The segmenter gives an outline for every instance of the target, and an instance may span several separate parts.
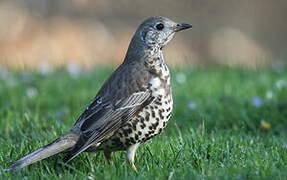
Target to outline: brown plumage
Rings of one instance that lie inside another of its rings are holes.
[[[192,26],[184,23],[176,23],[164,17],[151,17],[144,21],[140,26],[133,37],[130,44],[124,61],[104,84],[92,102],[81,115],[69,132],[64,135],[53,142],[29,154],[17,161],[11,164],[6,170],[11,170],[18,169],[58,153],[63,152],[68,152],[63,162],[68,162],[80,153],[84,151],[104,151],[106,159],[110,159],[112,151],[127,150],[127,160],[135,170],[134,161],[135,152],[138,147],[161,132],[166,125],[171,115],[173,104],[170,83],[170,77],[168,68],[163,58],[162,49],[172,38],[175,33],[181,30],[186,29]]]

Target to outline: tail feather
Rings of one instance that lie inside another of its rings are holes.
[[[39,149],[31,153],[12,163],[8,168],[4,169],[5,171],[16,170],[24,167],[44,159],[46,158],[54,155],[67,150],[74,146],[75,145],[78,138],[79,137],[75,134],[73,133],[69,133],[57,139],[51,143],[47,145],[46,145]]]

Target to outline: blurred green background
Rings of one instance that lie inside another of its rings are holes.
[[[223,0],[219,1],[209,0],[183,0],[177,1],[169,0],[147,1],[121,0],[115,1],[106,0],[0,0],[0,65],[19,69],[52,66],[60,66],[69,64],[78,65],[84,67],[111,62],[115,64],[121,63],[132,35],[139,24],[147,17],[158,15],[166,16],[175,21],[192,23],[194,28],[190,31],[182,33],[166,48],[166,58],[171,65],[183,65],[187,63],[193,65],[212,65],[216,64],[239,65],[251,67],[256,67],[269,64],[280,67],[286,58],[287,26],[286,22],[287,12],[287,1],[283,0],[272,1],[268,0]]]
[[[287,67],[287,0],[220,0],[160,0],[156,1],[122,0],[0,0],[0,163],[0,179],[150,179],[282,179],[286,179],[287,175]],[[136,174],[125,164],[125,156],[123,152],[114,154],[112,165],[107,165],[101,153],[94,155],[83,153],[68,165],[69,169],[60,170],[54,167],[55,162],[61,162],[61,155],[37,163],[15,173],[3,173],[2,168],[7,167],[10,162],[50,142],[69,129],[86,106],[95,95],[104,81],[114,70],[116,66],[122,62],[130,40],[138,25],[146,18],[155,15],[166,16],[175,21],[193,23],[193,29],[177,34],[175,38],[166,48],[164,53],[171,69],[174,101],[174,109],[173,116],[166,129],[161,135],[142,147],[136,157],[136,165],[140,172]]]

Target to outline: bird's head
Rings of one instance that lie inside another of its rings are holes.
[[[160,47],[164,47],[173,37],[175,33],[185,29],[187,29],[193,27],[189,24],[185,23],[176,23],[169,19],[164,17],[156,16],[157,17],[152,17],[145,20],[139,27],[135,35],[139,38],[149,47],[155,47],[153,46]]]
[[[176,32],[191,28],[192,26],[191,24],[183,23],[177,23],[165,17],[157,16],[153,17],[151,17],[147,19],[140,25],[135,33],[129,46],[129,47],[126,59],[128,59],[132,56],[138,55],[136,56],[138,56],[147,50],[160,50],[172,39]]]

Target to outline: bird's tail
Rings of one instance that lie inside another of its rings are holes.
[[[7,171],[19,169],[29,165],[33,163],[37,162],[46,158],[54,155],[67,150],[74,146],[76,144],[78,137],[78,135],[74,133],[70,132],[65,135],[57,139],[51,143],[46,145],[39,149],[33,152],[32,152],[18,160],[12,163],[8,168],[4,169],[5,170]]]

